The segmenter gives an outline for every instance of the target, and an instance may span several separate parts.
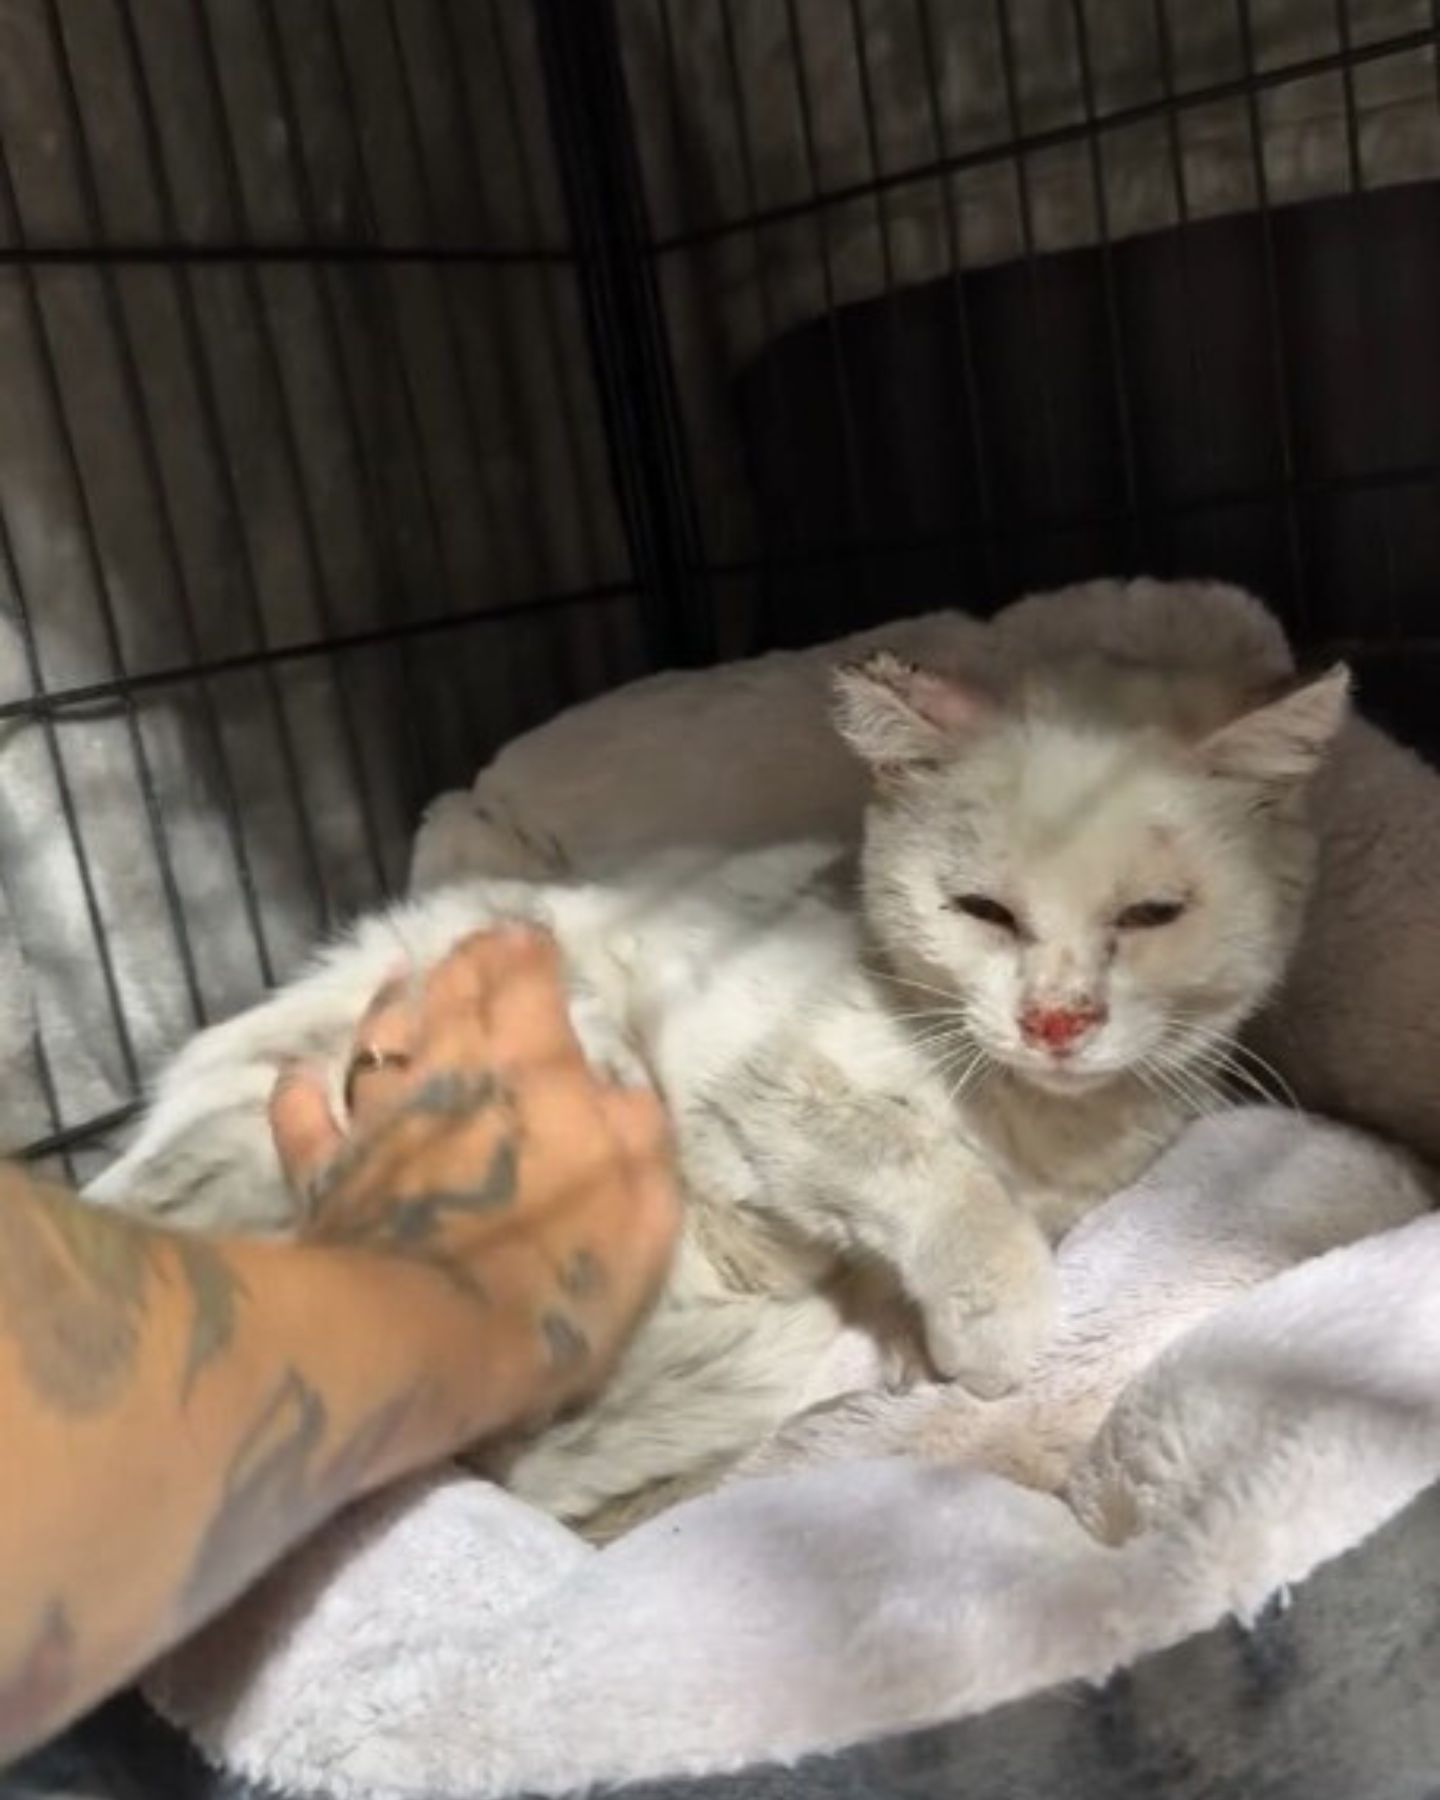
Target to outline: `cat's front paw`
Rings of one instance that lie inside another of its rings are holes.
[[[1057,1302],[1057,1282],[1052,1254],[1045,1239],[1029,1218],[1017,1212],[1011,1227],[984,1244],[955,1240],[926,1272],[919,1299],[929,1357],[942,1378],[956,1381],[981,1398],[999,1398],[1019,1385],[1054,1325]]]

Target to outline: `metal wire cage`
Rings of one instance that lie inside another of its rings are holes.
[[[1217,574],[1258,588],[1304,643],[1343,646],[1364,665],[1371,699],[1420,736],[1436,678],[1431,599],[1440,578],[1440,2],[1429,0],[547,0],[11,0],[0,17],[0,429],[0,1123],[9,1142],[83,1170],[134,1113],[147,1071],[186,1033],[252,999],[337,920],[403,884],[408,833],[428,796],[467,779],[498,742],[574,700],[651,668],[805,640],[938,603],[985,612],[1026,588],[1100,573]]]

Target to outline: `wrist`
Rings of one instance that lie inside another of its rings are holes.
[[[490,1425],[475,1415],[474,1394],[478,1372],[473,1329],[462,1313],[477,1303],[453,1290],[440,1273],[407,1259],[349,1247],[291,1241],[234,1240],[227,1248],[249,1297],[249,1309],[277,1364],[292,1366],[324,1396],[338,1436],[354,1421],[381,1414],[394,1417],[370,1467],[358,1472],[357,1489],[372,1487],[448,1456]]]

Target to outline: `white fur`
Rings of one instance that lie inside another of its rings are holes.
[[[702,1479],[744,1451],[793,1410],[860,1293],[852,1275],[877,1264],[918,1311],[930,1364],[981,1394],[1005,1392],[1019,1381],[1052,1321],[1054,1280],[1045,1238],[1139,1171],[1210,1094],[1208,1057],[1273,985],[1299,924],[1309,860],[1299,792],[1344,704],[1319,705],[1316,686],[1257,708],[1209,681],[1076,659],[1030,676],[1003,701],[883,658],[841,677],[841,729],[877,772],[857,912],[843,854],[821,844],[778,847],[723,861],[697,852],[662,855],[605,884],[474,883],[444,890],[362,928],[306,981],[197,1041],[175,1064],[134,1147],[92,1193],[228,1227],[284,1225],[288,1210],[263,1117],[279,1063],[298,1054],[340,1063],[357,1013],[400,952],[424,967],[474,926],[515,915],[548,923],[565,951],[576,1023],[592,1059],[628,1080],[648,1076],[665,1096],[680,1146],[688,1224],[666,1293],[597,1403],[519,1453],[506,1470],[514,1490],[572,1519],[665,1481]],[[1105,1019],[1074,1054],[1020,1043],[1015,1017],[1079,980]],[[954,914],[950,896],[971,885],[1006,890],[1026,922],[1010,935]],[[1125,931],[1121,909],[1163,882],[1188,896],[1186,916],[1163,930]],[[1294,749],[1296,715],[1320,720]]]

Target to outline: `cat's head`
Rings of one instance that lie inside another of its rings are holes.
[[[1347,713],[1349,677],[1344,667],[1259,697],[1211,675],[1150,669],[1092,657],[1034,671],[1006,693],[921,670],[883,654],[837,672],[837,727],[873,774],[863,863],[866,921],[896,981],[896,1003],[927,1018],[941,1047],[949,1025],[958,1062],[970,1044],[1041,1088],[1079,1093],[1129,1072],[1163,1089],[1190,1063],[1217,1055],[1226,1035],[1257,1008],[1277,981],[1300,927],[1314,855],[1303,792]]]

